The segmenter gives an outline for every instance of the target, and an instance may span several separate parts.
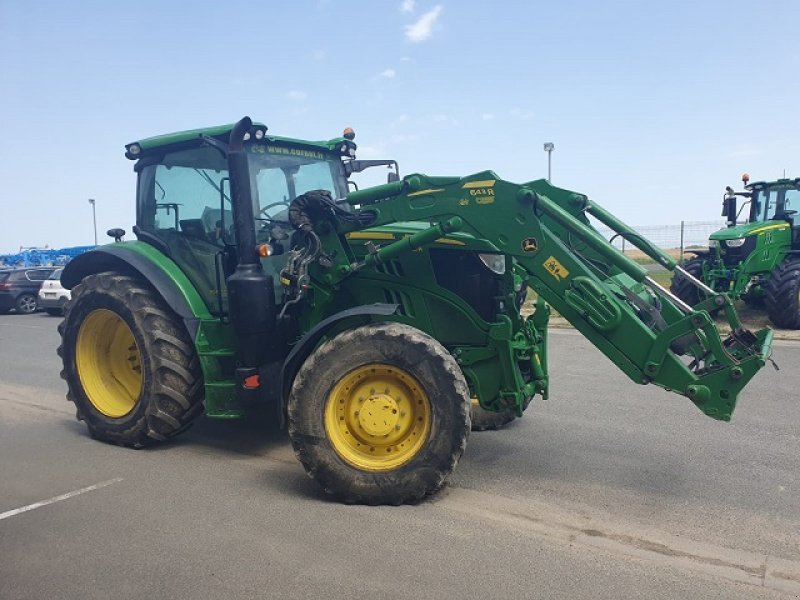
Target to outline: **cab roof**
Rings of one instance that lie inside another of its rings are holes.
[[[159,148],[188,142],[203,136],[214,137],[226,143],[235,124],[228,124],[164,134],[145,138],[126,144],[126,156],[132,160],[136,160],[149,151]],[[277,136],[266,135],[267,126],[259,122],[253,122],[252,131],[261,130],[264,134],[263,141],[311,148],[320,151],[340,151],[342,145],[355,148],[355,144],[350,140],[340,137],[333,138],[325,141],[313,141]],[[138,146],[139,151],[130,151],[133,146]]]

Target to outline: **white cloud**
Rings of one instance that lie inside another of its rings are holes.
[[[414,142],[418,140],[420,136],[417,134],[397,134],[390,137],[390,142],[393,144],[402,144],[408,142]]]
[[[298,102],[302,102],[306,100],[309,95],[305,92],[297,90],[290,90],[285,96],[287,100]]]
[[[513,108],[515,109],[510,110],[510,114],[514,117],[525,121],[533,119],[535,115],[534,112],[530,111],[522,110],[518,108]]]
[[[437,5],[432,9],[424,14],[414,23],[406,27],[406,38],[413,43],[419,43],[431,37],[436,22],[443,10],[443,5]]]
[[[483,119],[481,120],[488,121],[493,120],[495,119],[495,115],[491,113],[484,113],[481,118]]]
[[[408,13],[412,13],[414,10],[415,4],[415,0],[403,0],[403,1],[401,5],[401,12]]]
[[[459,120],[454,117],[448,115],[442,114],[436,114],[431,117],[431,120],[436,124],[458,128],[462,126],[462,124]]]
[[[379,74],[379,77],[384,78],[394,78],[396,74],[395,70],[391,68],[387,68]]]

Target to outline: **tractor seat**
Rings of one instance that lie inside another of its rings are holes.
[[[209,236],[205,229],[203,221],[200,219],[186,219],[179,222],[181,231],[186,236],[205,241],[209,241]]]

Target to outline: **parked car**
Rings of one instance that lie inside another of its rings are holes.
[[[38,308],[38,293],[42,284],[54,271],[55,267],[35,267],[37,268],[13,269],[0,271],[0,315],[15,309],[18,313],[27,314],[34,313]]]
[[[60,278],[63,268],[58,268],[52,273],[48,279],[43,282],[38,294],[38,305],[51,315],[62,315],[64,306],[71,297],[71,292],[63,287],[60,282]]]

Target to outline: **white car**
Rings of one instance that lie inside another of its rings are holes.
[[[38,306],[42,308],[50,315],[62,315],[64,306],[71,297],[71,291],[61,286],[60,278],[63,268],[59,268],[54,271],[48,279],[43,282],[38,294]]]

